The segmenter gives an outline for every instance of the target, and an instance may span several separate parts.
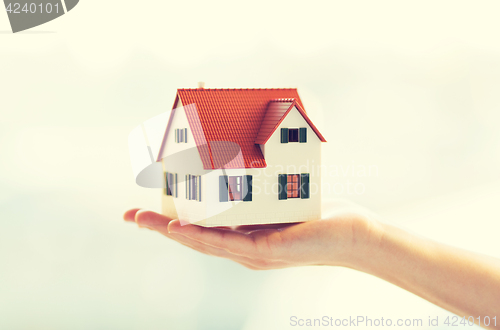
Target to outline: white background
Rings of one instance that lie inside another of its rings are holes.
[[[346,269],[318,267],[261,272],[253,272],[230,262],[197,254],[153,232],[122,222],[121,213],[132,206],[159,210],[160,190],[136,187],[128,158],[127,139],[130,130],[144,121],[172,107],[176,88],[195,87],[198,81],[205,81],[207,87],[298,87],[306,109],[329,142],[323,148],[324,164],[345,168],[376,165],[379,173],[365,178],[351,174],[324,177],[330,184],[362,183],[364,194],[332,194],[328,197],[349,199],[379,213],[382,218],[438,241],[499,257],[500,137],[500,45],[497,1],[325,1],[247,2],[223,1],[175,2],[159,1],[139,2],[82,0],[70,13],[26,32],[11,34],[6,12],[0,12],[0,329],[288,329],[290,315],[306,318],[357,316],[404,318],[446,317],[446,312],[415,296],[375,278]]]

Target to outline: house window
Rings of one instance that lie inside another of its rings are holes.
[[[243,201],[245,202],[252,201],[252,175],[234,176],[227,176],[223,175],[219,177],[219,198],[220,202],[235,201]]]
[[[164,191],[167,196],[171,196],[178,197],[177,179],[177,175],[176,173],[172,173],[166,172],[165,175],[166,182],[165,189]]]
[[[187,128],[182,128],[184,129],[175,129],[175,142],[178,143],[187,143]]]
[[[300,128],[281,128],[281,143],[298,142],[302,143],[306,143],[307,141],[307,129],[306,127],[302,127]]]
[[[186,199],[190,200],[194,200],[201,201],[201,176],[191,175],[186,175]]]
[[[300,188],[299,190],[300,184],[300,175],[298,174],[291,174],[287,175],[287,198],[299,198],[300,196]]]
[[[300,174],[279,174],[278,177],[278,200],[286,200],[290,198],[294,198],[307,199],[310,197],[310,182],[309,173],[304,173]]]
[[[297,129],[288,129],[288,133],[289,137],[288,138],[288,142],[299,142],[299,130]]]

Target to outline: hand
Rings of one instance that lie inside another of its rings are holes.
[[[126,221],[136,222],[141,227],[145,227],[156,231],[193,249],[206,254],[229,259],[255,270],[271,269],[307,265],[335,265],[355,268],[358,261],[363,257],[368,256],[370,243],[378,241],[382,235],[377,222],[373,220],[351,205],[346,207],[345,203],[330,203],[327,207],[329,216],[321,220],[290,224],[240,226],[236,228],[223,227],[207,228],[190,224],[182,226],[179,221],[151,211],[145,211],[134,209],[128,211],[123,215]]]
[[[206,254],[230,259],[254,270],[280,268],[307,265],[329,265],[349,267],[368,273],[388,281],[420,296],[460,316],[481,315],[495,315],[500,309],[500,260],[457,249],[416,236],[395,227],[375,221],[373,216],[357,207],[343,203],[330,203],[324,207],[322,220],[291,224],[248,226],[242,226],[233,229],[225,227],[207,228],[189,224],[181,227],[180,222],[150,211],[130,210],[124,214],[125,220],[135,222],[141,227],[152,229],[189,247]],[[500,324],[491,322],[489,327],[500,329]]]

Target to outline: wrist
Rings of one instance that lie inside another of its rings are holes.
[[[398,280],[398,273],[401,274],[414,266],[422,256],[428,255],[432,254],[433,244],[429,241],[423,240],[399,228],[386,224],[378,222],[374,222],[369,226],[369,230],[364,239],[363,244],[357,244],[357,247],[353,249],[353,254],[352,261],[348,267],[382,278],[400,286],[405,286]]]
[[[390,232],[387,226],[375,220],[365,217],[355,217],[357,218],[351,221],[350,235],[348,237],[348,242],[346,245],[346,251],[341,259],[336,261],[335,265],[346,267],[361,271],[365,271],[370,265],[374,263],[378,253],[381,249]]]

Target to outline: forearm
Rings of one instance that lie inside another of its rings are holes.
[[[444,245],[412,235],[400,229],[387,225],[381,225],[381,231],[378,237],[374,239],[359,253],[361,257],[353,264],[353,268],[366,272],[386,280],[460,316],[489,317],[497,316],[497,328],[500,328],[500,264],[499,260]],[[494,323],[489,326],[494,327]]]

